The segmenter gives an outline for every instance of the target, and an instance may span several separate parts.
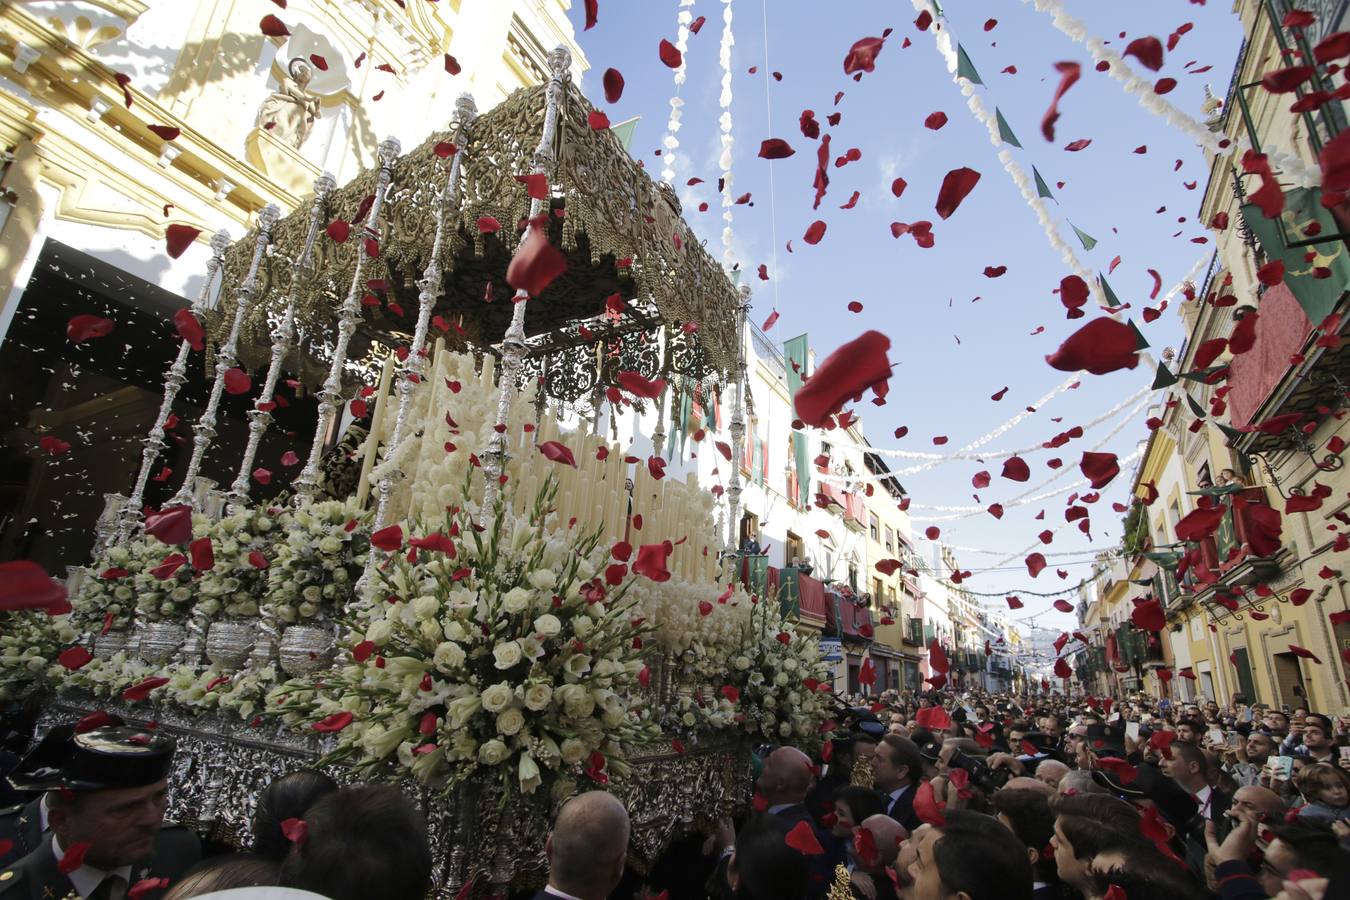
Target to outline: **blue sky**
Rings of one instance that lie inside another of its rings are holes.
[[[1084,320],[1069,323],[1054,291],[1069,272],[997,159],[997,152],[945,69],[931,32],[918,32],[910,3],[869,0],[824,4],[802,0],[733,0],[734,192],[752,192],[754,206],[735,206],[735,249],[748,272],[767,263],[771,281],[754,279],[754,320],[761,324],[775,306],[782,316],[768,336],[779,341],[807,330],[819,358],[869,328],[889,335],[894,369],[887,406],[860,405],[869,438],[876,447],[926,452],[956,449],[1000,425],[1066,379],[1043,360]],[[946,2],[948,28],[966,49],[987,87],[979,89],[987,106],[1001,109],[1024,148],[1011,153],[1029,173],[1033,164],[1056,189],[1051,211],[1086,266],[1100,272],[1121,256],[1110,283],[1137,318],[1159,271],[1165,294],[1213,247],[1190,242],[1205,232],[1196,217],[1209,171],[1202,152],[1186,136],[1144,109],[1031,4],[1017,0]],[[1092,509],[1092,541],[1069,524],[1041,547],[1036,534],[1063,525],[1064,495],[1007,510],[1001,522],[986,514],[938,523],[944,540],[960,548],[958,561],[976,574],[966,584],[973,592],[1018,593],[1041,625],[1068,626],[1072,617],[1048,610],[1053,599],[1026,596],[1070,587],[1091,572],[1090,553],[1119,541],[1121,517],[1109,504],[1124,501],[1133,467],[1127,467]],[[616,122],[641,115],[632,152],[656,173],[674,79],[656,53],[661,38],[675,41],[678,0],[600,0],[598,26],[585,32],[581,1],[570,12],[592,67],[583,84],[589,97]],[[1184,23],[1193,23],[1157,74],[1180,82],[1167,99],[1199,118],[1204,84],[1224,97],[1241,40],[1241,27],[1225,2],[1198,5],[1182,0],[1064,0],[1069,12],[1118,49],[1139,35],[1167,36]],[[690,41],[677,173],[687,218],[720,256],[720,221],[716,186],[721,0],[699,0],[690,11],[708,22]],[[978,502],[1004,502],[1055,473],[1044,462],[1058,455],[1072,472],[1044,490],[1078,480],[1077,460],[1112,430],[1110,421],[1054,452],[1028,454],[1032,478],[1024,485],[999,478],[1001,463],[952,462],[902,479],[912,498],[916,534],[937,514],[923,505],[974,505],[971,477],[983,467],[995,477]],[[1140,369],[1090,377],[986,446],[990,450],[1031,446],[1102,414],[1151,382],[1153,373]],[[816,143],[800,134],[797,117],[809,107],[832,135],[832,158],[856,146],[862,158],[842,168],[830,167],[830,190],[816,213],[811,210]],[[940,221],[933,206],[945,172],[965,165],[983,176],[951,219]],[[1055,143],[1043,139],[1039,124],[1059,80],[1054,64],[1062,59],[1083,62],[1083,77],[1062,100]],[[894,28],[872,72],[855,84],[841,64],[852,42]],[[1182,340],[1176,301],[1161,319],[1142,328],[1156,354]],[[921,250],[910,237],[891,238],[890,222],[934,221],[935,247]],[[1104,448],[1125,458],[1147,434],[1141,412]],[[623,73],[627,86],[620,102],[607,106],[599,77],[611,65]],[[774,163],[756,157],[761,141],[783,137],[798,152]],[[1021,558],[1033,542],[1050,557],[1051,568],[1030,579]],[[805,245],[801,235],[817,217],[829,226],[818,246]],[[1091,253],[1079,248],[1065,217],[1099,241]],[[941,110],[949,120],[939,131],[924,128],[924,118]],[[909,183],[899,200],[889,190],[897,175]],[[985,278],[985,266],[1008,266],[1002,278]],[[1087,149],[1067,153],[1065,144],[1090,138]],[[855,189],[862,194],[855,208],[840,210]],[[707,182],[691,190],[683,186],[691,175]],[[824,116],[837,111],[843,118],[831,129]],[[852,299],[864,304],[860,315],[846,310]]]

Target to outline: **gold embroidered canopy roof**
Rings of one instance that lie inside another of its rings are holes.
[[[552,162],[548,165],[550,238],[567,255],[568,270],[528,304],[525,325],[534,353],[598,344],[665,325],[693,332],[709,370],[726,372],[735,366],[738,292],[684,221],[672,187],[654,182],[608,129],[592,130],[587,119],[594,108],[570,81],[564,89]],[[526,187],[516,176],[530,173],[546,106],[545,86],[521,90],[470,124],[466,146],[459,147],[461,171],[458,195],[448,208],[440,294],[432,314],[441,317],[448,345],[487,348],[501,340],[511,317],[513,290],[506,284],[506,269],[521,237],[530,202]],[[454,123],[397,160],[379,225],[378,256],[367,259],[358,291],[364,298],[361,323],[351,349],[354,360],[409,343],[417,315],[420,278],[432,254],[437,196],[446,188]],[[310,387],[320,384],[328,369],[338,311],[351,286],[356,254],[367,252],[359,222],[353,222],[349,239],[341,244],[321,232],[315,247],[314,264],[296,291],[298,340],[285,365]],[[305,206],[275,224],[272,246],[259,271],[256,299],[238,341],[240,364],[253,370],[265,365],[291,286],[293,264],[302,251],[311,218]],[[223,299],[209,321],[213,341],[223,341],[235,308],[237,291],[248,270],[255,236],[237,242],[226,255]],[[331,193],[327,221],[355,219],[375,189],[377,170],[371,169]],[[606,316],[606,298],[618,292],[629,304],[622,317]],[[500,231],[483,233],[479,222],[488,216],[500,223]]]

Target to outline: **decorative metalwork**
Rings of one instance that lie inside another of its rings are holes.
[[[527,349],[524,322],[529,299],[528,293],[521,289],[514,296],[511,322],[500,346],[499,398],[495,422],[501,426],[507,422],[511,404],[516,392],[516,378]],[[556,161],[554,143],[565,86],[570,80],[571,54],[565,47],[557,47],[548,55],[551,76],[547,85],[545,117],[539,142],[531,161],[531,174],[545,175]],[[508,440],[503,428],[493,436],[486,454],[483,514],[485,519],[491,517],[500,489],[499,479],[509,458],[507,450]],[[542,199],[531,198],[528,217],[532,220],[539,216],[543,207]]]
[[[574,350],[557,353],[545,358],[544,369],[540,376],[544,378],[545,391],[550,398],[566,403],[575,403],[587,396],[596,388],[599,380],[594,347],[584,346]]]
[[[362,227],[361,239],[356,250],[351,283],[340,316],[337,339],[327,379],[318,394],[319,406],[318,422],[307,462],[295,483],[297,500],[304,502],[312,501],[319,485],[319,466],[328,433],[342,404],[342,377],[349,344],[361,312],[360,299],[366,290],[362,275],[369,253],[365,252],[365,241],[377,241],[379,236],[379,217],[392,179],[394,164],[401,150],[400,142],[391,136],[379,144],[380,166],[374,198]]]
[[[258,224],[251,264],[235,298],[235,310],[225,342],[217,349],[215,375],[207,405],[194,430],[194,448],[180,489],[173,499],[173,505],[193,506],[195,481],[206,451],[216,436],[216,422],[220,402],[224,391],[226,373],[235,366],[240,332],[245,317],[256,293],[258,284],[258,270],[271,239],[271,232],[280,215],[279,207],[269,204],[258,212]]]
[[[281,374],[283,361],[293,348],[297,297],[305,273],[311,269],[315,242],[326,217],[328,196],[337,185],[332,174],[325,172],[314,183],[315,194],[311,207],[309,228],[303,249],[295,261],[284,314],[273,343],[270,362],[261,392],[248,414],[250,420],[249,435],[236,478],[229,493],[230,511],[235,512],[243,508],[248,499],[254,461],[263,435],[271,423],[276,385]]]
[[[709,363],[703,345],[696,336],[681,329],[676,329],[669,339],[669,368],[675,373],[696,381],[703,382],[713,377],[717,372]]]
[[[145,625],[140,638],[138,651],[141,658],[150,663],[159,663],[167,660],[182,647],[186,636],[186,630],[184,626],[175,622],[152,622]]]
[[[221,620],[210,625],[205,642],[205,653],[208,660],[225,671],[231,671],[240,667],[249,657],[254,647],[257,624],[251,621]]]
[[[729,552],[736,552],[740,521],[740,502],[741,494],[740,461],[742,456],[745,433],[745,384],[747,377],[744,344],[744,327],[749,313],[751,291],[748,284],[740,284],[739,289],[739,301],[737,324],[737,355],[733,378],[733,410],[729,428],[732,447],[731,473],[726,494],[729,506],[729,516],[726,546]]]
[[[285,629],[278,647],[278,653],[281,669],[292,676],[304,676],[325,667],[332,661],[335,650],[335,641],[331,629],[302,625],[293,625]]]
[[[182,340],[175,360],[164,376],[164,391],[159,411],[144,442],[141,467],[130,496],[122,507],[122,514],[118,517],[115,535],[119,541],[131,534],[140,520],[144,492],[153,467],[165,446],[164,429],[179,391],[186,380],[187,364],[193,346],[188,340]],[[207,262],[206,278],[198,297],[191,307],[192,314],[200,316],[209,302],[216,273],[220,270],[230,242],[229,233],[223,229],[214,234],[210,242],[211,255]]]

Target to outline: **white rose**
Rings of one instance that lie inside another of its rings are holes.
[[[497,730],[501,735],[510,736],[517,734],[524,725],[524,714],[518,709],[513,707],[505,710],[498,714],[496,721]]]
[[[492,739],[482,745],[478,751],[478,760],[484,764],[491,766],[499,765],[509,757],[509,750],[504,742],[496,739]]]
[[[482,708],[491,713],[498,713],[512,701],[513,692],[510,686],[504,681],[490,686],[481,693]]]
[[[493,650],[495,668],[499,670],[507,670],[519,664],[522,658],[522,650],[518,641],[510,641],[496,645]]]
[[[575,738],[567,738],[562,743],[559,749],[559,753],[561,761],[568,765],[574,765],[580,762],[582,758],[586,755],[586,747],[583,742]]]
[[[593,620],[585,616],[578,616],[573,621],[573,629],[577,637],[583,639],[587,638],[594,629],[594,624]]]
[[[526,707],[533,711],[542,711],[548,707],[552,698],[552,689],[548,684],[539,683],[530,686],[526,691],[524,701]]]
[[[744,656],[739,656],[734,659],[733,664],[736,669],[744,671],[750,667],[750,660]]]
[[[412,603],[411,606],[415,618],[419,620],[428,620],[434,617],[439,610],[440,604],[438,599],[433,596],[425,595],[417,597]]]
[[[457,643],[447,641],[438,645],[433,657],[435,667],[443,672],[461,667],[465,661],[465,652]]]
[[[389,642],[392,631],[392,625],[386,620],[381,620],[373,623],[367,628],[366,635],[366,639],[369,640],[377,646],[382,646]]]
[[[551,614],[544,614],[535,619],[534,624],[535,633],[544,638],[550,638],[555,637],[561,632],[561,622],[557,617]]]
[[[527,580],[533,587],[540,591],[551,591],[555,586],[557,582],[555,573],[550,570],[536,570],[529,573]]]
[[[502,605],[509,614],[517,614],[523,612],[529,607],[531,599],[531,593],[524,588],[516,587],[507,592],[502,598]]]
[[[320,540],[318,544],[318,550],[322,553],[330,555],[338,553],[341,549],[342,543],[338,538],[330,535]]]

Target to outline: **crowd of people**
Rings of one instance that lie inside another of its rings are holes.
[[[753,757],[754,790],[740,815],[676,842],[640,874],[626,866],[631,825],[620,796],[599,790],[575,795],[558,808],[545,849],[549,878],[535,899],[598,900],[613,897],[712,898],[716,900],[1079,900],[1332,900],[1350,897],[1350,718],[1255,705],[946,693],[842,699],[832,736],[814,755],[792,746],[762,747]],[[0,900],[79,897],[106,900],[232,896],[421,899],[433,890],[433,860],[423,814],[397,788],[387,785],[340,785],[323,772],[303,768],[273,781],[257,796],[249,847],[225,847],[164,819],[176,747],[170,736],[98,714],[51,730],[10,764],[6,782],[21,802],[0,813]]]

